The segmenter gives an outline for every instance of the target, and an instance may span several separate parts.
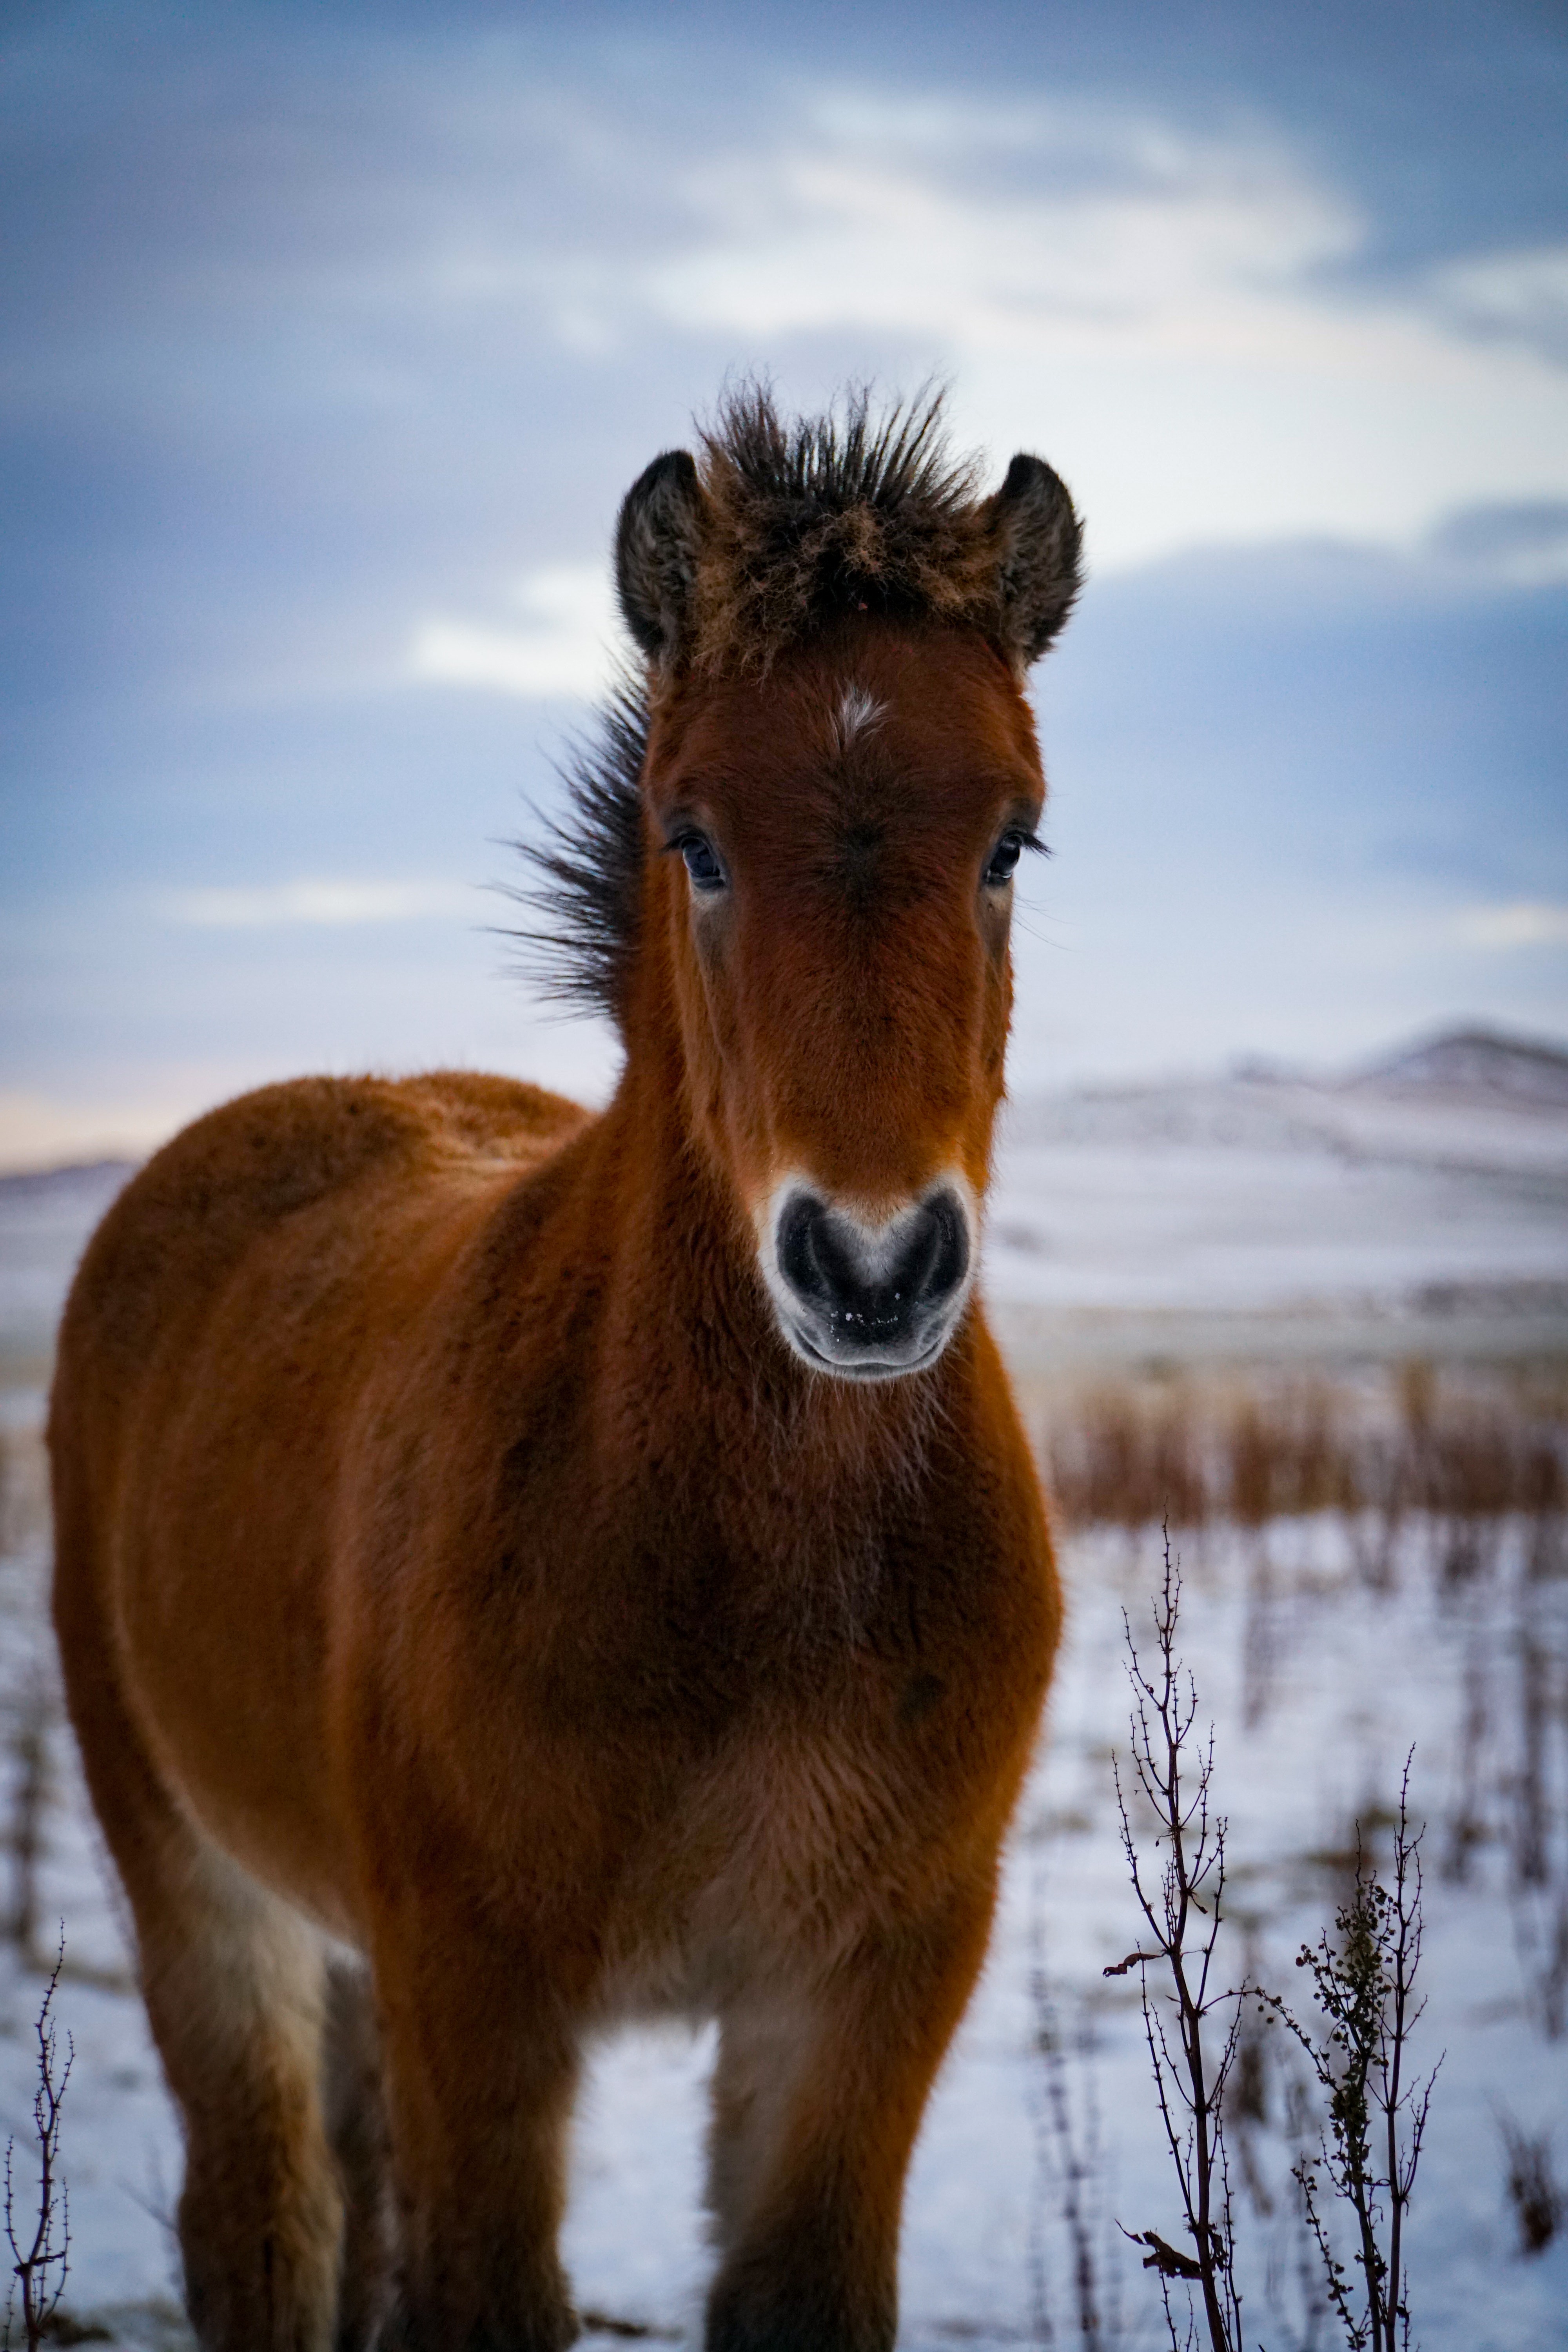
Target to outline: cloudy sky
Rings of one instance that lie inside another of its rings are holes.
[[[1568,20],[1552,0],[1342,0],[837,6],[243,5],[54,0],[7,9],[0,37],[4,196],[5,772],[0,859],[0,1165],[150,1139],[240,1085],[300,1069],[477,1061],[600,1092],[614,1068],[607,1037],[542,1017],[509,969],[497,884],[615,652],[605,552],[620,493],[736,373],[765,369],[792,404],[818,405],[848,376],[899,389],[946,379],[956,436],[994,457],[1036,448],[1068,478],[1088,519],[1091,587],[1035,682],[1054,804],[1023,908],[1015,1083],[1215,1066],[1243,1053],[1337,1065],[1450,1019],[1568,1032]]]

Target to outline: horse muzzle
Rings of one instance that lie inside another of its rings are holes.
[[[951,1180],[941,1180],[918,1199],[875,1223],[823,1196],[797,1178],[777,1186],[763,1214],[763,1267],[784,1335],[795,1351],[816,1369],[848,1380],[886,1380],[927,1368],[938,1359],[962,1315],[972,1284],[974,1257],[973,1213],[965,1190]]]

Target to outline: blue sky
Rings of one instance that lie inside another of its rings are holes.
[[[1088,516],[1091,586],[1037,681],[1057,856],[1031,871],[1021,926],[1015,1083],[1215,1065],[1244,1052],[1336,1063],[1450,1018],[1568,1031],[1568,848],[1563,755],[1568,650],[1568,37],[1560,9],[1525,5],[889,7],[73,6],[11,8],[0,36],[6,252],[0,399],[5,510],[0,1163],[151,1139],[238,1086],[298,1069],[479,1061],[599,1092],[614,1065],[601,1032],[542,1017],[508,968],[496,884],[614,646],[605,551],[621,491],[737,371],[766,368],[790,402],[816,405],[846,377],[950,382],[955,434],[996,459],[1032,446],[1060,467]]]

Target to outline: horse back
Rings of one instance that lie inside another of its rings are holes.
[[[259,1089],[211,1112],[174,1137],[129,1183],[96,1230],[76,1276],[62,1324],[56,1419],[63,1390],[84,1377],[110,1375],[117,1389],[163,1353],[186,1327],[207,1312],[232,1274],[266,1238],[333,1200],[395,1226],[400,1208],[447,1175],[458,1183],[516,1178],[584,1122],[579,1107],[527,1084],[468,1072],[440,1072],[413,1079],[310,1078]]]

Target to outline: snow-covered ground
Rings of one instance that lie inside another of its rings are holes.
[[[1413,1810],[1426,1822],[1426,2009],[1414,2056],[1427,2067],[1444,2052],[1409,2247],[1416,2336],[1432,2352],[1543,2352],[1568,2340],[1568,2236],[1534,2259],[1521,2255],[1504,2191],[1501,2118],[1556,2134],[1559,2178],[1568,2161],[1568,1561],[1560,1528],[1495,1522],[1473,1558],[1415,1516],[1400,1528],[1385,1576],[1366,1574],[1368,1528],[1331,1517],[1184,1538],[1184,1645],[1216,1728],[1216,1799],[1231,1819],[1231,1982],[1247,1969],[1300,2003],[1295,1946],[1333,1916],[1358,1817],[1376,1835],[1413,1745]],[[1563,1068],[1479,1051],[1405,1062],[1337,1086],[1267,1076],[1058,1097],[1016,1107],[999,1165],[987,1276],[1020,1369],[1060,1378],[1150,1356],[1374,1360],[1402,1353],[1568,1360],[1568,1090]],[[1082,2341],[1064,2172],[1079,2166],[1105,2345],[1162,2342],[1155,2286],[1114,2222],[1179,2240],[1131,1980],[1102,1977],[1137,1937],[1117,1835],[1110,1756],[1127,1738],[1121,1610],[1142,1623],[1159,1566],[1149,1538],[1094,1532],[1064,1546],[1072,1613],[1045,1743],[1016,1824],[991,1964],[939,2084],[914,2166],[904,2240],[904,2345]],[[65,2107],[75,2312],[103,2314],[122,2343],[180,2343],[169,2230],[180,2155],[66,1733],[54,1718],[41,1916],[65,1919],[69,1966],[58,2002],[78,2053]],[[705,2270],[698,2179],[707,2042],[657,2032],[627,2037],[599,2053],[583,2105],[566,2249],[584,2307],[690,2340]],[[80,1242],[126,1171],[108,1168],[0,1182],[0,1422],[14,1477],[0,1517],[0,1727],[12,1745],[53,1682],[40,1600],[47,1566],[35,1439],[51,1328]],[[1249,2346],[1334,2341],[1302,2331],[1289,2186],[1289,2071],[1279,2036],[1264,2044],[1261,2121],[1235,2125]],[[0,1943],[0,2131],[25,2126],[38,1979]]]
[[[1563,2029],[1568,1891],[1563,1699],[1568,1677],[1568,1559],[1531,1558],[1524,1526],[1500,1528],[1494,1557],[1465,1580],[1446,1580],[1436,1531],[1411,1521],[1386,1590],[1360,1576],[1346,1529],[1328,1520],[1274,1525],[1251,1540],[1215,1533],[1187,1549],[1183,1643],[1216,1727],[1216,1797],[1230,1817],[1232,1916],[1225,1980],[1250,1972],[1301,2003],[1292,1953],[1342,1900],[1357,1817],[1376,1841],[1412,1744],[1414,1810],[1426,1821],[1426,2010],[1413,2046],[1417,2065],[1442,2063],[1415,2205],[1410,2255],[1417,2337],[1430,2352],[1543,2352],[1564,2342],[1568,2238],[1532,2259],[1520,2254],[1506,2198],[1500,2117],[1558,2133],[1557,2164],[1568,2158],[1568,2039]],[[1154,2288],[1113,2223],[1179,2238],[1131,1982],[1101,1976],[1135,1944],[1139,1929],[1119,1850],[1110,1756],[1127,1742],[1121,1610],[1138,1624],[1159,1569],[1150,1542],[1096,1535],[1066,1548],[1073,1612],[1046,1742],[1018,1819],[991,1962],[935,2095],[913,2170],[903,2248],[904,2344],[1066,2342],[1079,2328],[1043,2025],[1059,2041],[1055,2079],[1089,2175],[1084,2192],[1108,2344],[1159,2341]],[[134,1992],[112,1982],[126,1956],[67,1738],[56,1721],[41,1916],[65,1920],[69,1968],[57,2003],[77,2048],[63,2137],[71,2198],[72,2309],[107,2317],[125,2340],[181,2340],[168,2307],[179,2147]],[[673,2031],[632,2034],[600,2053],[583,2105],[566,2250],[584,2307],[690,2339],[705,2273],[698,2179],[708,2041]],[[1285,2045],[1277,2033],[1266,2044],[1264,2121],[1232,2131],[1272,2210],[1242,2191],[1238,2202],[1250,2340],[1277,2347],[1300,2341]],[[45,1659],[37,1604],[46,1563],[37,1540],[0,1567],[6,1712],[14,1725]],[[7,1947],[0,1956],[0,2115],[19,2131],[31,2088],[28,2025],[40,1984]]]

